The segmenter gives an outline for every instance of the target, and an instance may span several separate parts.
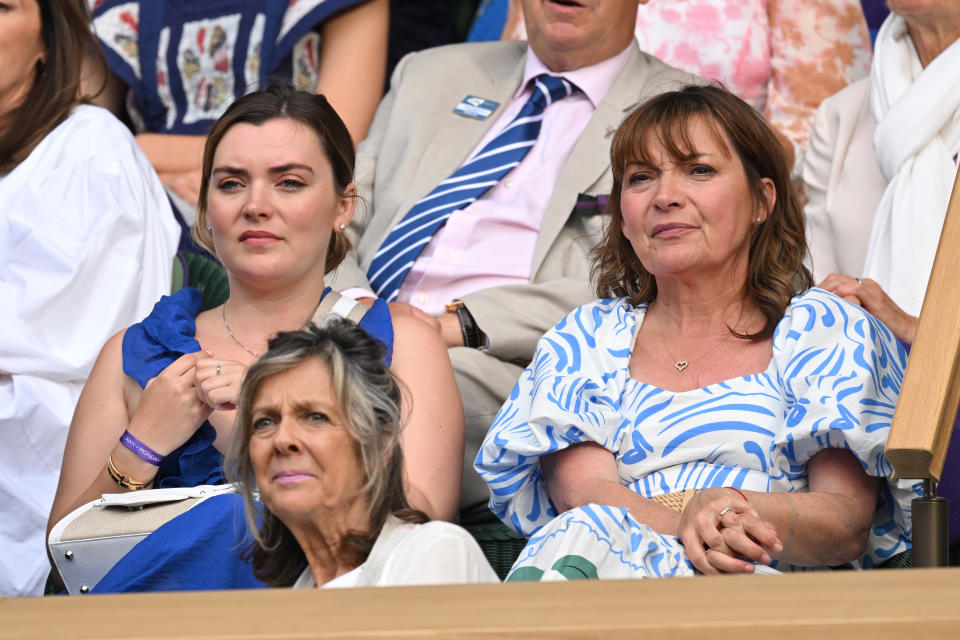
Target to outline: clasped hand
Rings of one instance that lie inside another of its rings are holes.
[[[678,536],[685,548],[688,557],[696,569],[705,574],[730,573],[750,573],[754,571],[754,563],[767,564],[772,560],[772,555],[782,551],[782,544],[774,527],[762,519],[752,505],[734,490],[723,488],[712,488],[698,492],[685,507],[681,515]]]
[[[183,355],[147,383],[128,430],[164,456],[186,442],[213,411],[234,411],[247,366],[240,362],[216,359],[210,353],[202,351]]]

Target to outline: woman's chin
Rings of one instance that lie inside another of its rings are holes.
[[[230,262],[223,262],[225,267],[235,281],[254,287],[262,287],[267,286],[274,288],[293,285],[302,279],[306,278],[314,282],[322,282],[323,270],[322,265],[317,267],[317,261],[312,261],[309,267],[305,263],[291,260],[279,260],[266,256],[252,256],[247,259]]]
[[[681,278],[685,275],[701,270],[701,266],[697,260],[688,255],[669,255],[667,256],[661,256],[656,260],[644,265],[647,271],[652,274],[655,278]]]

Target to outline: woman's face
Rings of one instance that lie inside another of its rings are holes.
[[[357,443],[346,429],[333,388],[329,367],[316,358],[309,358],[293,368],[277,374],[263,381],[252,403],[252,432],[249,445],[250,458],[263,503],[289,526],[292,522],[315,519],[319,515],[328,517],[332,512],[344,516],[351,500],[363,486],[365,480]]]
[[[215,152],[207,196],[207,220],[218,256],[232,276],[273,283],[313,278],[322,283],[325,261],[332,232],[349,223],[354,209],[354,198],[338,196],[331,169],[318,136],[307,126],[287,118],[276,118],[258,126],[245,123],[235,125],[224,134]],[[353,185],[348,185],[347,195],[355,193]]]
[[[758,207],[748,184],[743,165],[726,140],[720,141],[707,124],[698,119],[689,124],[689,136],[694,149],[688,158],[673,158],[654,134],[648,134],[645,144],[650,163],[628,164],[623,174],[621,194],[622,230],[645,269],[658,278],[711,278],[721,273],[746,273],[751,228],[769,214],[775,200],[775,189],[771,180],[763,178],[768,201],[766,207]]]
[[[37,63],[43,60],[45,55],[41,32],[42,28],[40,10],[37,0],[0,0],[0,118],[7,115],[20,105],[33,85]]]

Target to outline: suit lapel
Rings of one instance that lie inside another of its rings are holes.
[[[465,77],[454,83],[437,98],[437,109],[434,114],[438,123],[434,134],[424,147],[418,167],[390,228],[396,226],[407,212],[422,198],[459,168],[482,138],[500,117],[504,108],[510,101],[522,78],[526,58],[525,49],[511,50],[510,55],[499,61],[491,61],[486,68],[486,75]],[[455,107],[469,94],[498,102],[499,106],[494,113],[482,121],[454,113]]]
[[[638,105],[640,93],[649,73],[649,66],[645,57],[634,42],[634,49],[627,64],[595,111],[576,144],[558,179],[545,212],[533,257],[531,277],[536,274],[548,252],[568,220],[578,195],[586,192],[604,177],[610,169],[609,151],[613,133],[628,113]]]

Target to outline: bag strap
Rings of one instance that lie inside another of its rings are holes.
[[[329,322],[332,317],[338,317],[359,324],[370,308],[360,302],[344,296],[331,289],[322,299],[311,319],[313,323],[322,328]]]

